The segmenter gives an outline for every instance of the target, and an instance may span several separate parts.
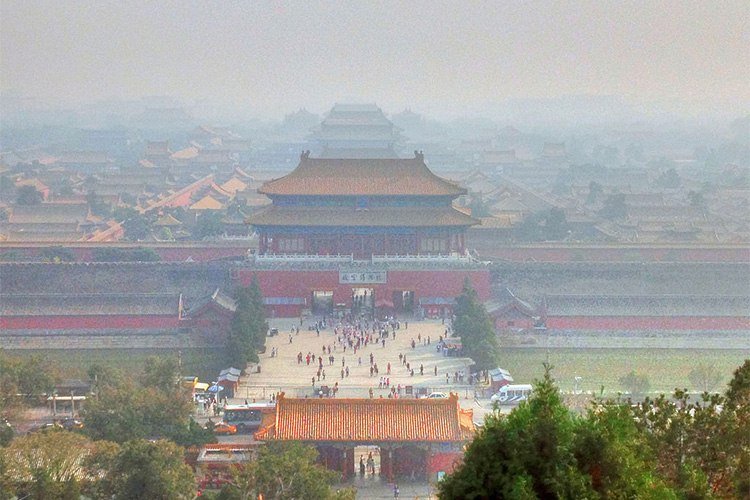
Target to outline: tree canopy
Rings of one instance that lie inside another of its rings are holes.
[[[618,498],[661,499],[674,498],[662,482],[652,476],[647,462],[638,448],[630,445],[635,434],[635,423],[618,417],[618,406],[605,406],[602,412],[590,412],[587,418],[577,418],[563,405],[558,389],[551,376],[550,366],[546,365],[544,379],[536,382],[532,396],[507,416],[496,413],[487,418],[484,426],[465,452],[463,464],[438,484],[440,500],[457,499],[591,499]]]
[[[144,440],[136,440],[126,443],[115,458],[111,474],[111,478],[115,500],[137,500],[141,499],[158,500],[167,500],[192,499],[195,495],[195,481],[191,467],[184,463],[183,449],[169,441],[161,440],[152,443]]]
[[[17,190],[16,203],[18,205],[33,205],[40,204],[44,200],[44,196],[42,192],[38,191],[35,187],[31,186],[22,186]]]
[[[198,217],[194,234],[197,239],[204,239],[216,236],[222,234],[224,231],[224,225],[222,221],[223,213],[222,211],[210,210],[204,212]]]
[[[316,463],[318,453],[313,446],[290,442],[272,442],[261,448],[257,461],[232,470],[232,480],[223,493],[226,498],[241,500],[257,499],[261,494],[266,500],[354,500],[356,490],[352,488],[344,488],[335,492],[330,485],[339,478],[339,473],[332,471]]]
[[[565,214],[561,209],[553,208],[551,209],[534,213],[528,216],[521,221],[516,228],[516,237],[522,241],[550,241],[563,240],[568,235],[569,227]]]
[[[456,299],[455,318],[453,324],[455,334],[461,337],[462,345],[467,356],[474,360],[479,370],[491,369],[496,367],[498,352],[498,343],[494,323],[487,312],[476,291],[472,288],[468,276],[464,282],[462,292]]]
[[[143,377],[143,385],[138,385],[132,380],[123,380],[116,376],[108,378],[107,374],[94,373],[97,377],[97,397],[89,399],[81,413],[85,420],[84,433],[93,439],[123,443],[136,439],[167,438],[182,446],[202,445],[216,440],[211,430],[205,429],[191,420],[192,404],[187,394],[176,385],[176,365],[170,360],[151,358],[147,361]]]
[[[19,395],[28,396],[52,393],[56,378],[50,369],[49,363],[42,357],[35,355],[25,358],[13,358],[6,356],[0,349],[0,421],[8,421],[13,422],[26,408],[24,401]]]
[[[236,289],[237,307],[232,319],[228,333],[227,352],[228,361],[232,365],[244,368],[249,361],[258,361],[257,351],[261,350],[265,344],[266,335],[268,330],[268,324],[265,318],[263,299],[257,275],[254,275],[250,287]]]
[[[626,218],[628,214],[628,209],[625,198],[625,195],[621,193],[614,193],[606,198],[602,208],[598,212],[602,217],[613,220]]]
[[[487,418],[484,426],[467,448],[463,463],[439,484],[440,500],[465,499],[669,499],[702,500],[737,499],[750,497],[750,359],[736,370],[727,390],[723,395],[705,393],[697,402],[684,390],[675,391],[672,397],[663,396],[634,405],[629,402],[593,400],[587,412],[581,415],[571,412],[562,404],[559,390],[552,379],[549,365],[545,367],[544,379],[535,383],[532,396],[506,416],[496,412]]]

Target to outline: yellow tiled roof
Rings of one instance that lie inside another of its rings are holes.
[[[194,204],[189,208],[192,210],[220,210],[224,208],[223,204],[212,197],[213,196],[208,195],[203,198]]]

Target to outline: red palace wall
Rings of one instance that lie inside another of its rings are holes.
[[[477,290],[480,299],[485,301],[490,299],[490,271],[388,271],[385,284],[339,284],[339,271],[263,271],[240,271],[238,277],[238,285],[249,286],[252,280],[253,274],[257,274],[261,289],[264,297],[302,298],[307,300],[306,305],[285,305],[267,306],[267,313],[282,317],[291,317],[298,316],[301,309],[310,308],[310,299],[312,291],[333,291],[334,304],[343,303],[350,307],[352,288],[373,288],[376,301],[382,299],[391,300],[393,291],[415,291],[415,304],[419,304],[420,298],[454,298],[459,295],[462,289],[465,277],[469,276],[473,288]]]
[[[499,245],[491,249],[484,250],[480,252],[482,256],[518,262],[534,261],[539,262],[699,262],[750,262],[750,249],[741,246],[733,247],[699,247],[619,246],[615,245],[598,247],[592,246],[560,246],[556,247],[538,246],[503,246]]]
[[[451,473],[456,466],[462,462],[463,458],[463,453],[459,452],[455,452],[451,453],[440,453],[428,454],[427,459],[427,473],[435,473],[440,472]]]
[[[184,262],[189,258],[196,262],[205,262],[230,257],[242,257],[246,256],[248,248],[247,244],[232,246],[213,246],[209,244],[203,246],[174,244],[161,246],[157,245],[144,245],[154,250],[164,262]],[[131,250],[139,245],[133,244],[110,243],[77,245],[73,242],[63,245],[75,254],[77,262],[92,262],[92,253],[94,248],[118,248],[126,251]],[[37,258],[43,246],[31,245],[27,246],[19,245],[14,245],[0,249],[0,254],[20,254],[33,258]],[[51,244],[48,246],[56,246]]]
[[[569,317],[547,317],[546,325],[549,329],[572,330],[750,330],[750,318],[746,317],[626,317],[622,316],[606,317],[594,317],[573,316]]]
[[[37,316],[15,317],[0,317],[0,329],[8,329],[12,330],[23,329],[95,329],[120,328],[124,329],[143,328],[177,328],[179,321],[178,315],[169,316],[128,316],[124,315],[114,316]]]

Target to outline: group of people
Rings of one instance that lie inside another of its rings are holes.
[[[376,351],[371,351],[365,356],[360,350],[377,347],[385,348],[387,341],[394,339],[401,328],[408,329],[408,322],[401,323],[394,317],[376,319],[362,315],[358,317],[347,315],[338,325],[326,320],[316,321],[312,327],[319,335],[321,329],[331,329],[326,341],[321,344],[321,351],[317,354],[311,351],[297,353],[297,365],[313,366],[315,370],[310,379],[312,387],[316,389],[316,384],[326,381],[325,360],[329,371],[333,370],[342,382],[352,375],[352,368],[347,359],[356,360],[356,366],[360,367],[369,360],[369,377],[378,378],[378,383],[369,389],[370,397],[375,397],[373,389],[390,389],[385,397],[396,398],[402,396],[402,384],[397,384],[392,381],[393,368],[391,362],[386,363],[386,373],[381,375],[379,366],[376,360]],[[409,377],[428,374],[438,377],[438,365],[426,369],[423,363],[413,364],[402,351],[399,355],[399,362]],[[411,338],[409,343],[412,350],[416,350],[418,345],[429,346],[432,340],[430,336],[424,336],[419,331],[416,336]],[[438,343],[438,350],[445,346],[445,340],[450,334],[450,327],[445,327],[444,335],[440,336]],[[454,372],[453,383],[463,381],[464,372]],[[289,339],[292,344],[294,336],[299,335],[299,328],[293,325]],[[272,358],[278,355],[277,349],[273,348],[271,352]],[[339,368],[329,368],[336,365],[339,357],[341,364]],[[327,397],[334,397],[335,391],[329,391]],[[446,373],[446,383],[450,383],[450,374]],[[315,395],[323,396],[324,391],[320,390]]]

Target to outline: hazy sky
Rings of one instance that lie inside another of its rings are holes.
[[[171,94],[185,99],[204,98],[233,103],[265,114],[287,112],[302,106],[321,112],[337,101],[367,101],[395,111],[407,106],[417,109],[460,108],[517,97],[551,97],[576,94],[607,94],[642,100],[682,100],[709,103],[748,102],[750,75],[750,1],[562,1],[402,2],[372,1],[238,2],[218,1],[92,2],[0,0],[0,89],[61,101]]]

